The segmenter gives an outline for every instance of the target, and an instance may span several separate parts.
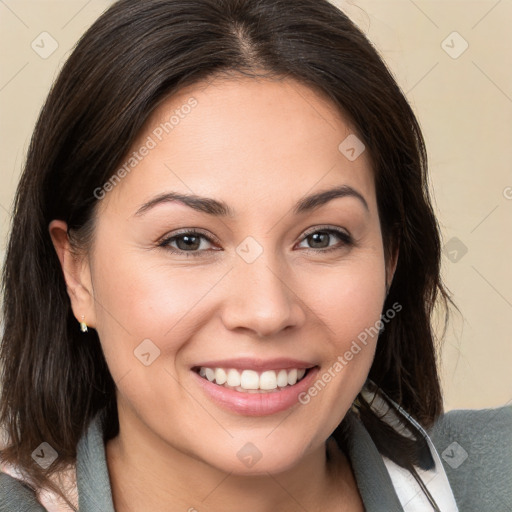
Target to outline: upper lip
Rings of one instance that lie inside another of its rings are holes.
[[[304,361],[290,358],[278,358],[265,360],[263,359],[245,357],[243,358],[236,358],[221,360],[212,360],[199,363],[193,366],[192,369],[199,369],[200,367],[213,368],[237,369],[242,370],[248,369],[256,371],[263,371],[270,370],[311,368],[317,365],[308,361]]]

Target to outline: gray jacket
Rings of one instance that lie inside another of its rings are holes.
[[[441,417],[428,433],[439,464],[438,473],[426,477],[427,487],[432,491],[436,482],[442,486],[444,477],[446,502],[439,508],[443,512],[512,512],[512,406],[492,409],[451,411]],[[405,492],[406,481],[392,471],[378,451],[368,432],[356,416],[350,413],[348,453],[366,512],[431,511],[431,507],[414,502]],[[114,512],[102,430],[102,415],[98,414],[79,443],[77,449],[77,484],[80,512]],[[0,512],[44,512],[45,510],[38,502],[33,491],[20,481],[4,473],[0,473]],[[449,503],[454,497],[456,506]]]

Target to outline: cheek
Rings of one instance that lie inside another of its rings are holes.
[[[322,348],[322,364],[316,378],[309,388],[298,397],[299,402],[309,414],[303,419],[313,432],[316,428],[315,440],[320,443],[335,429],[351,406],[353,401],[365,383],[372,364],[379,332],[378,323],[381,317],[384,298],[385,271],[383,262],[377,253],[349,261],[335,272],[317,272],[315,276],[302,282],[309,290],[309,296],[316,299],[308,302],[314,315],[309,315],[318,326],[317,341]],[[308,291],[305,287],[302,292],[307,296]]]
[[[377,255],[365,255],[352,261],[348,261],[335,270],[331,269],[319,270],[301,281],[303,297],[310,297],[308,304],[325,325],[336,340],[337,349],[342,350],[349,339],[357,338],[358,334],[376,323],[380,317],[385,296],[385,269],[383,259]]]
[[[375,324],[379,319],[381,314],[384,297],[384,271],[378,266],[372,269],[367,269],[359,275],[352,274],[345,279],[344,284],[344,289],[339,299],[340,308],[337,315],[333,312],[331,317],[336,324],[333,330],[340,331],[346,331],[352,339],[356,337],[367,328]]]
[[[152,359],[160,353],[171,356],[179,350],[182,344],[198,326],[198,313],[202,308],[198,304],[218,282],[222,271],[197,272],[197,268],[174,265],[172,268],[164,262],[154,263],[155,258],[138,252],[127,250],[113,254],[105,244],[103,252],[97,254],[94,275],[94,284],[98,333],[114,379],[140,367],[137,356],[140,351],[144,354],[149,351]]]
[[[383,260],[377,252],[373,255],[367,254],[340,266],[336,272],[317,272],[315,276],[303,282],[303,295],[316,298],[307,302],[314,314],[311,318],[320,320],[318,328],[322,331],[323,358],[324,362],[319,379],[328,384],[333,408],[341,407],[340,412],[353,399],[364,383],[371,367],[379,334],[379,330],[385,294],[385,269]],[[345,404],[337,402],[339,395],[349,399]],[[322,393],[324,401],[327,395]],[[323,388],[321,383],[316,388]]]

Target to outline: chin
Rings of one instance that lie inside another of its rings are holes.
[[[250,436],[246,436],[246,440],[237,439],[230,442],[229,446],[220,447],[214,452],[209,451],[209,456],[206,462],[224,472],[239,476],[268,476],[268,473],[275,474],[287,471],[299,464],[306,448],[300,440],[295,443],[286,442],[283,446],[283,441],[276,439],[274,442],[263,437],[258,440],[249,441]]]

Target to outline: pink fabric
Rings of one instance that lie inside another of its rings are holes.
[[[70,508],[60,497],[44,488],[36,490],[36,496],[41,505],[49,512],[75,512],[78,508],[78,493],[76,483],[76,468],[72,467],[52,476],[51,478],[53,482],[59,484],[59,486],[64,492],[75,507],[75,509]],[[25,482],[30,485],[30,480],[24,477],[20,470],[14,466],[0,463],[0,472],[8,474],[14,478]]]

